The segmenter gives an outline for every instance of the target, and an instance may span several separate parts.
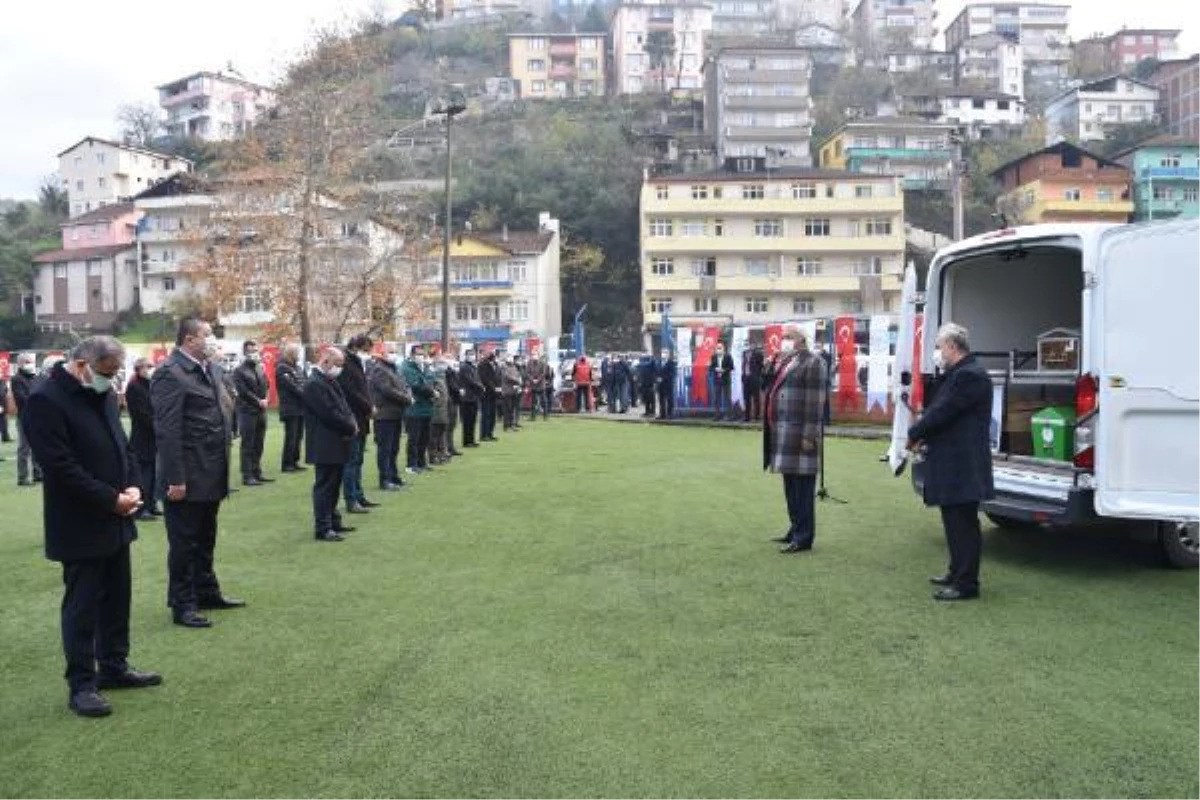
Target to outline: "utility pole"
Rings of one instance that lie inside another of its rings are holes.
[[[450,341],[449,330],[449,316],[450,252],[452,221],[452,193],[451,189],[452,171],[452,119],[466,109],[465,98],[453,96],[453,93],[448,93],[441,108],[432,113],[445,116],[446,163],[445,168],[445,212],[443,236],[442,274],[441,289],[441,351],[448,354]]]
[[[963,173],[962,148],[962,135],[957,129],[950,133],[949,139],[951,146],[951,187],[953,210],[953,241],[961,241],[964,237],[964,202],[962,182]]]

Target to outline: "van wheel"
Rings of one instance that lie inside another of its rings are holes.
[[[1198,544],[1198,522],[1158,521],[1155,525],[1158,540],[1163,557],[1168,565],[1178,568],[1196,568],[1200,562],[1200,544]]]
[[[1036,529],[1040,527],[1037,523],[996,514],[989,512],[985,512],[985,516],[996,526],[1003,529],[1017,531],[1026,531]]]

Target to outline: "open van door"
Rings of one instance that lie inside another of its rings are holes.
[[[1200,437],[1200,220],[1117,227],[1100,236],[1096,280],[1088,283],[1095,295],[1092,337],[1098,351],[1092,365],[1098,387],[1098,423],[1095,429],[1095,508],[1099,514],[1110,517],[1164,520],[1194,520],[1200,517],[1200,456],[1196,444]]]

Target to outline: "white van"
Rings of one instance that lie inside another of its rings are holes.
[[[1168,562],[1177,566],[1197,566],[1197,523],[1200,507],[1200,221],[1186,220],[1126,225],[1087,223],[1045,224],[994,231],[942,248],[931,263],[927,284],[921,373],[932,377],[935,334],[942,323],[953,321],[968,328],[972,348],[997,385],[999,436],[993,435],[996,498],[981,507],[998,526],[1071,526],[1104,520],[1140,521],[1153,527]],[[1062,458],[1036,447],[1034,415],[1048,407],[1066,413],[1071,445]],[[919,491],[923,470],[914,463],[913,479]]]

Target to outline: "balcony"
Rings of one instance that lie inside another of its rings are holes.
[[[1077,220],[1091,218],[1099,220],[1110,220],[1114,218],[1124,218],[1134,212],[1134,202],[1127,200],[1099,201],[1092,200],[1041,199],[1030,207],[1028,218],[1040,220],[1050,217],[1059,220]]]
[[[702,284],[703,278],[647,275],[643,274],[643,292],[668,293],[693,293],[708,294],[724,292],[738,293],[757,292],[766,294],[777,293],[795,294],[816,293],[847,293],[861,291],[861,280],[859,276],[839,275],[799,276],[795,274],[780,276],[723,275],[708,279],[715,283],[707,286]],[[880,291],[889,292],[899,291],[901,287],[901,275],[887,273],[880,276]]]
[[[1144,167],[1138,173],[1139,178],[1146,180],[1178,179],[1195,181],[1200,179],[1200,167]]]
[[[550,67],[549,76],[551,79],[564,80],[573,80],[576,76],[576,71],[573,65],[565,64],[555,64]]]
[[[731,69],[723,74],[725,84],[738,83],[744,84],[749,83],[761,84],[766,83],[791,83],[807,85],[810,79],[810,70]]]
[[[501,323],[486,323],[481,327],[463,327],[452,324],[449,331],[451,338],[461,341],[507,341],[510,337],[512,326]],[[425,342],[435,342],[441,340],[441,331],[440,326],[435,328],[406,328],[405,333],[406,338],[412,341]]]
[[[549,47],[549,53],[551,57],[560,56],[574,58],[577,53],[577,49],[575,40],[563,42],[556,42],[552,41]]]
[[[164,109],[168,109],[186,102],[200,98],[206,98],[208,94],[205,88],[203,86],[186,90],[172,94],[168,94],[164,91],[160,91],[160,104]]]
[[[784,96],[725,96],[723,103],[724,108],[730,110],[784,110],[798,112],[804,112],[805,117],[804,122],[809,122],[808,113],[811,103],[805,86],[803,94]]]
[[[811,137],[811,125],[805,124],[799,127],[753,126],[727,126],[724,131],[726,140],[749,139],[757,141],[765,140],[776,141],[808,141]]]
[[[904,251],[905,243],[903,233],[890,236],[871,237],[799,236],[771,238],[747,236],[699,237],[648,237],[643,239],[643,248],[646,254],[676,254],[717,255],[721,254],[830,253],[892,254]]]
[[[845,150],[847,161],[856,159],[864,161],[881,160],[887,159],[893,162],[945,162],[951,159],[951,149],[881,148],[855,147],[849,147]]]
[[[797,199],[791,196],[790,182],[783,180],[770,181],[766,180],[768,197],[761,199],[724,198],[699,200],[687,198],[664,200],[654,200],[652,190],[649,198],[643,198],[642,207],[646,216],[663,216],[690,215],[715,218],[742,215],[781,215],[796,218],[826,214],[862,214],[899,215],[903,208],[903,197],[899,193],[890,197],[850,198],[817,198]],[[771,195],[778,187],[778,196]],[[727,192],[736,190],[727,186]],[[796,183],[805,183],[797,179]]]
[[[456,297],[488,297],[492,296],[505,297],[510,296],[513,291],[513,282],[508,280],[491,280],[457,281],[451,280],[450,285],[450,295]],[[441,294],[441,283],[440,278],[426,280],[420,285],[419,290],[423,295],[434,294]]]

